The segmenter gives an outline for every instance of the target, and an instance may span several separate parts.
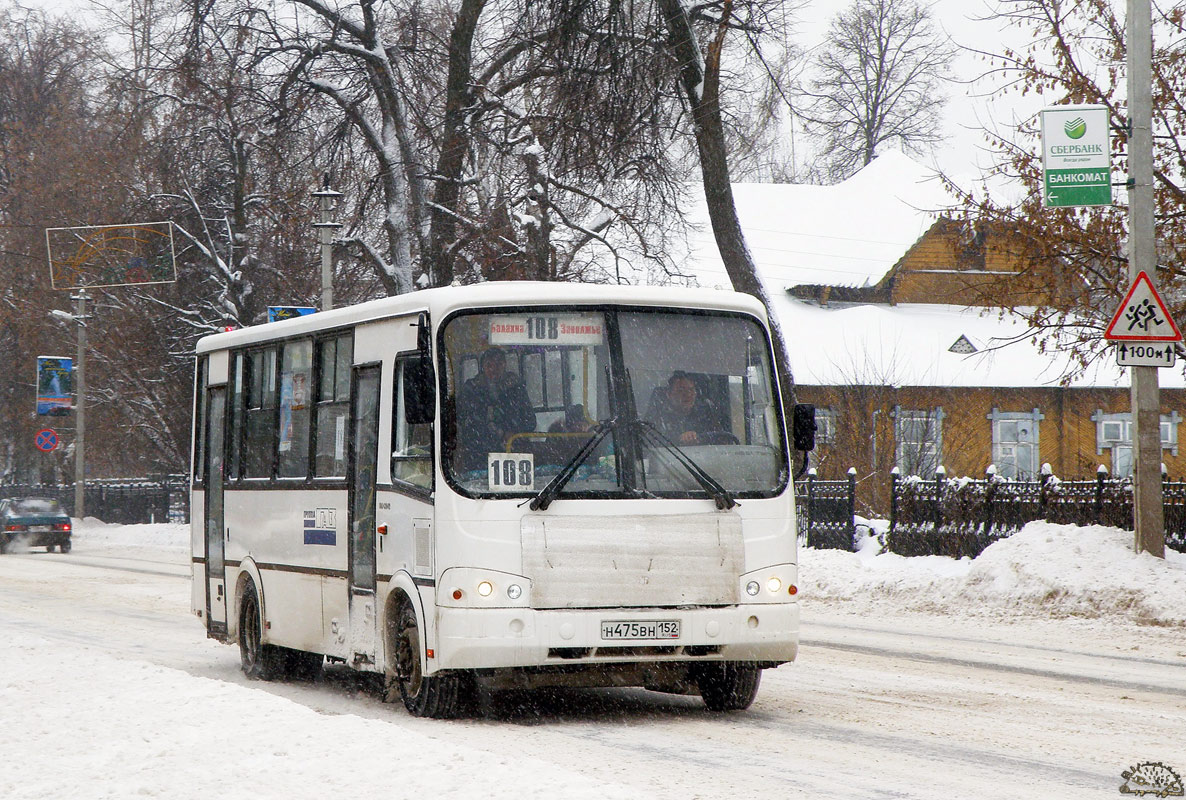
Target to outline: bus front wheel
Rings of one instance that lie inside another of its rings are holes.
[[[394,665],[388,672],[388,698],[393,701],[396,688],[407,710],[414,716],[436,718],[455,718],[466,710],[469,685],[466,675],[457,673],[446,673],[429,676],[425,675],[423,670],[421,633],[415,611],[410,603],[404,602],[399,606],[394,639]]]
[[[745,710],[751,705],[757,694],[762,671],[756,665],[734,662],[719,662],[696,664],[693,674],[705,705],[709,710],[719,712]]]
[[[282,676],[284,669],[284,655],[281,648],[263,643],[262,638],[263,625],[261,604],[255,585],[249,580],[245,586],[240,608],[238,637],[241,657],[241,669],[248,678],[269,681]]]

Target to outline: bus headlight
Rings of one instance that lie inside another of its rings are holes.
[[[468,567],[453,567],[445,571],[437,581],[437,602],[439,606],[455,608],[525,608],[531,605],[531,583],[525,576],[488,569]]]
[[[739,582],[737,586],[738,596],[748,603],[790,603],[797,602],[798,589],[797,584],[798,572],[797,565],[789,563],[768,566],[753,570],[739,576]]]

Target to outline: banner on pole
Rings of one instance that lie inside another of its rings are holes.
[[[73,358],[38,356],[36,383],[37,388],[36,401],[36,414],[44,416],[61,416],[69,414],[73,410],[72,395],[72,374]]]

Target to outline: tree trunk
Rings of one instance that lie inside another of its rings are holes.
[[[781,325],[749,251],[736,211],[728,168],[728,157],[719,99],[721,54],[733,0],[726,0],[721,11],[721,21],[705,57],[700,53],[688,8],[682,0],[660,0],[670,36],[670,45],[681,68],[682,82],[692,113],[708,213],[719,252],[734,289],[758,298],[766,307],[770,322],[784,414],[789,426],[789,411],[795,404],[794,385]]]
[[[433,285],[444,286],[452,283],[454,276],[452,245],[456,237],[456,214],[469,138],[466,128],[466,112],[471,100],[472,47],[477,24],[486,0],[462,0],[450,37],[449,64],[441,145],[435,176],[437,182],[433,198],[429,244],[424,266],[431,273]]]

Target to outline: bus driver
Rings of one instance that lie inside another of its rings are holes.
[[[484,351],[480,359],[478,375],[466,381],[459,395],[457,407],[458,441],[465,464],[464,469],[481,469],[485,467],[488,453],[504,451],[508,437],[513,434],[534,431],[536,426],[535,413],[524,385],[517,374],[507,371],[506,355],[500,348],[492,347]]]
[[[712,408],[703,400],[699,398],[695,382],[687,373],[677,370],[670,377],[665,390],[657,390],[652,399],[645,416],[659,431],[680,444],[699,444],[705,434],[720,430],[721,426]]]

